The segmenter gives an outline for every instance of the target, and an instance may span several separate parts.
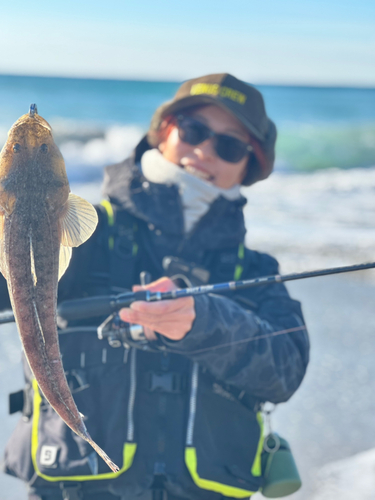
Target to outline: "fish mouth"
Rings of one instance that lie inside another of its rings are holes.
[[[31,124],[32,130],[38,130],[34,127],[42,127],[52,133],[52,129],[48,122],[38,114],[36,110],[32,110],[30,106],[30,112],[24,115],[18,120],[14,123],[9,132],[8,137],[14,129],[24,128],[22,127],[29,128]]]
[[[37,105],[34,103],[32,103],[29,108],[29,112],[20,117],[12,126],[8,133],[8,137],[10,137],[11,133],[17,129],[18,130],[24,126],[28,129],[29,128],[37,131],[37,127],[40,126],[52,133],[52,129],[48,122],[38,114]]]
[[[37,105],[34,103],[30,105],[29,112],[29,116],[33,117],[34,116],[38,114]]]

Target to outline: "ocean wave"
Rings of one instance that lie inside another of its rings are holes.
[[[69,179],[74,182],[88,182],[101,178],[103,167],[109,164],[121,161],[130,154],[145,132],[142,127],[135,125],[124,125],[120,124],[106,125],[68,119],[52,118],[50,122],[55,140],[64,158]],[[8,131],[3,125],[0,129],[0,144],[5,144]]]
[[[313,124],[289,122],[284,122],[279,126],[276,150],[276,161],[275,170],[295,172],[312,171],[333,168],[346,169],[364,167],[375,165],[375,122],[356,124],[330,123],[317,123]],[[50,120],[56,142],[60,148],[65,160],[69,176],[77,182],[91,181],[99,178],[102,174],[102,169],[105,165],[120,161],[129,155],[137,143],[145,132],[145,128],[135,124],[108,124],[66,119],[55,117]],[[0,126],[0,144],[5,142],[7,133],[6,127]]]
[[[66,141],[60,139],[60,149],[65,159],[68,177],[75,181],[93,180],[101,176],[103,167],[109,164],[118,162],[126,158],[131,152],[142,136],[143,132],[141,128],[136,126],[111,126],[100,135],[96,134],[84,140],[77,140],[77,138],[72,138]]]
[[[360,124],[329,124],[322,123],[310,124],[286,125],[279,128],[279,134],[277,144],[277,168],[295,171],[310,171],[335,167],[342,169],[364,167],[375,165],[375,122]]]
[[[314,124],[284,125],[279,130],[276,152],[275,171],[312,171],[331,168],[345,169],[367,167],[375,165],[375,123],[353,125],[331,124]],[[101,168],[105,165],[122,160],[130,153],[140,139],[145,130],[135,125],[114,125],[104,128],[89,126],[69,127],[66,122],[54,126],[56,138],[66,162],[68,170],[75,171],[77,176],[77,167],[82,169],[82,173]]]

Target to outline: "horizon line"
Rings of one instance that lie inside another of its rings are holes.
[[[4,73],[0,72],[0,77],[38,78],[45,79],[83,80],[117,82],[127,82],[125,81],[144,83],[163,83],[180,84],[189,79],[172,79],[150,78],[128,77],[109,77],[87,76],[50,75],[42,74]],[[328,89],[337,90],[341,89],[356,90],[375,90],[375,82],[373,86],[354,84],[337,84],[319,83],[315,84],[309,83],[295,83],[281,82],[275,83],[267,82],[259,83],[247,82],[254,86],[267,87],[278,87],[309,88]]]

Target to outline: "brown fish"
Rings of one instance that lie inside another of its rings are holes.
[[[92,440],[77,408],[67,383],[60,355],[56,322],[57,284],[67,267],[71,256],[71,247],[78,246],[89,238],[97,225],[97,214],[92,205],[78,196],[71,194],[62,155],[54,142],[50,125],[37,113],[36,105],[31,105],[29,113],[22,116],[10,129],[7,141],[0,154],[0,269],[7,281],[12,307],[27,359],[39,386],[47,400],[68,426],[91,445],[114,472],[120,470]]]

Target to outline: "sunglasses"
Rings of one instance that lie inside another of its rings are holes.
[[[177,124],[179,139],[186,143],[194,146],[200,144],[206,140],[212,138],[213,147],[218,157],[227,162],[233,163],[237,163],[253,150],[252,146],[232,136],[224,134],[217,133],[201,122],[193,118],[182,115],[177,116]]]

